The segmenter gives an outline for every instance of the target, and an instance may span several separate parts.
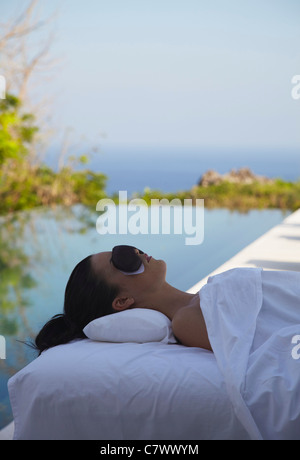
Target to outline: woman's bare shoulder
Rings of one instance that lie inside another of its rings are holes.
[[[192,302],[188,305],[180,308],[175,314],[172,320],[172,328],[175,336],[184,346],[204,348],[212,351],[208,336],[204,318],[200,306],[199,296],[195,296]]]

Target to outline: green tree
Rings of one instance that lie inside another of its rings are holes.
[[[38,206],[50,206],[56,204],[60,204],[68,206],[78,203],[93,206],[105,195],[106,176],[101,173],[92,172],[88,169],[78,171],[74,170],[75,158],[73,158],[73,166],[65,166],[56,172],[44,164],[35,165],[30,163],[32,145],[35,141],[35,137],[39,130],[36,124],[34,115],[23,112],[21,102],[16,96],[8,94],[6,99],[0,102],[0,214],[4,214],[10,211],[29,209]],[[88,161],[87,156],[80,155],[77,161],[82,165]]]
[[[35,133],[38,131],[38,127],[34,124],[35,120],[34,116],[31,114],[21,112],[21,101],[16,97],[10,94],[8,94],[5,99],[0,101],[0,164],[3,173],[3,167],[5,162],[10,165],[9,160],[23,160],[28,154],[28,149],[33,141]]]

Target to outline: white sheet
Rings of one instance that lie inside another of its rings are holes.
[[[235,415],[213,353],[197,348],[190,348],[175,344],[151,343],[140,344],[132,343],[117,344],[96,342],[87,339],[49,349],[9,380],[9,390],[15,423],[15,439],[50,439],[153,440],[250,439]]]
[[[293,337],[300,334],[300,272],[267,271],[251,268],[232,269],[208,279],[208,283],[199,291],[201,307],[205,319],[211,344],[220,370],[225,381],[228,394],[237,416],[252,439],[300,439],[300,360],[293,359],[292,350],[295,345],[292,342]]]

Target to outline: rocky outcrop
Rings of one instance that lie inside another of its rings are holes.
[[[243,184],[251,184],[255,182],[264,183],[264,184],[269,183],[273,183],[274,181],[264,176],[256,175],[247,167],[244,167],[237,170],[233,169],[228,173],[222,175],[214,170],[209,170],[205,172],[199,181],[198,185],[205,187],[212,185],[218,185],[223,182],[227,182]]]

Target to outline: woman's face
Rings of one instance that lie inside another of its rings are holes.
[[[95,271],[100,276],[105,278],[107,282],[118,286],[120,291],[118,297],[133,299],[133,302],[126,303],[126,305],[137,307],[147,306],[146,302],[148,301],[150,294],[157,290],[165,283],[166,271],[166,263],[162,260],[155,259],[145,254],[140,254],[137,248],[136,251],[144,266],[144,272],[137,274],[133,274],[127,275],[123,273],[115,267],[111,260],[112,255],[112,251],[96,253],[92,257],[92,264]],[[112,306],[116,308],[116,304]]]

